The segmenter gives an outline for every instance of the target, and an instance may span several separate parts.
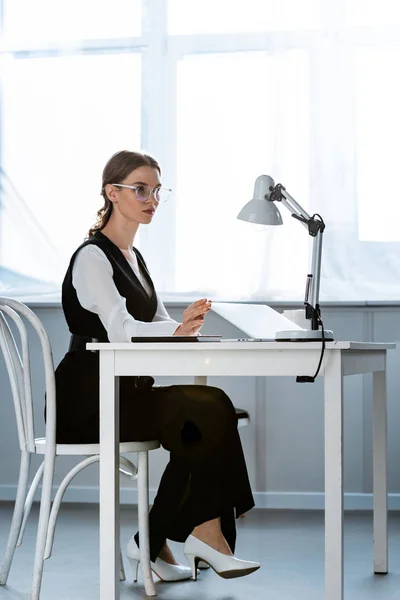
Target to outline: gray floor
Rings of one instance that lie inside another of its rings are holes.
[[[232,580],[223,580],[210,570],[201,573],[199,580],[170,584],[157,582],[158,598],[168,600],[257,600],[267,598],[274,600],[322,600],[324,595],[324,559],[323,516],[322,512],[254,510],[238,521],[238,535],[237,556],[262,562],[261,569],[248,577]],[[98,507],[91,505],[77,505],[63,504],[59,519],[53,555],[45,564],[41,600],[99,600],[98,572]],[[388,576],[374,576],[372,572],[372,525],[370,513],[348,513],[345,520],[345,598],[349,600],[400,600],[400,513],[390,514],[389,528],[390,572]],[[0,600],[28,600],[33,558],[37,513],[36,509],[31,517],[23,545],[17,550],[7,586],[0,588]],[[126,565],[127,581],[121,583],[121,600],[138,600],[146,597],[141,582],[134,585],[128,563]],[[137,515],[135,510],[123,508],[121,516],[122,540],[124,544],[135,530]],[[8,503],[0,503],[0,557],[3,551],[8,532],[12,506]],[[183,558],[181,544],[172,544],[179,558]]]

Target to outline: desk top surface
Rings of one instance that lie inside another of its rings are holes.
[[[160,342],[154,343],[150,342],[140,343],[125,342],[121,343],[88,343],[86,346],[88,350],[119,351],[153,351],[157,350],[180,351],[232,351],[245,349],[255,351],[304,350],[321,350],[321,342],[273,342],[237,341],[222,341],[216,342]],[[371,351],[396,349],[396,343],[355,342],[353,341],[334,341],[326,343],[326,351],[333,350]]]

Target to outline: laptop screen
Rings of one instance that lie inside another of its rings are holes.
[[[259,338],[274,339],[277,331],[298,330],[302,331],[302,328],[267,305],[253,304],[225,303],[212,301],[212,311],[227,320],[251,338]]]

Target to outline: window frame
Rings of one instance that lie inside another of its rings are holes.
[[[319,156],[324,145],[332,144],[334,157],[341,157],[340,147],[346,146],[348,150],[346,158],[350,176],[344,184],[350,198],[356,188],[356,159],[354,145],[355,136],[350,102],[342,106],[342,122],[340,132],[326,131],[326,124],[319,111],[313,110],[313,105],[323,101],[323,96],[330,87],[336,88],[345,84],[349,95],[354,94],[353,63],[356,50],[361,46],[400,46],[399,26],[357,27],[346,24],[346,0],[339,0],[327,3],[323,0],[319,2],[321,23],[320,29],[245,33],[178,35],[168,35],[168,3],[164,0],[142,0],[142,27],[140,36],[118,39],[81,40],[68,46],[68,51],[79,55],[113,53],[140,53],[142,57],[141,146],[155,155],[163,168],[165,184],[175,190],[177,177],[176,152],[177,94],[177,64],[187,54],[243,52],[284,50],[294,48],[305,49],[309,54],[310,94],[310,138],[309,176],[311,180],[319,166]],[[141,231],[140,244],[145,255],[150,255],[154,241],[167,229],[170,242],[162,247],[162,268],[155,263],[151,266],[161,290],[171,294],[176,280],[175,263],[175,227],[174,198],[172,197],[163,210],[163,219],[153,223],[151,233],[146,227]],[[66,45],[53,43],[36,46],[2,46],[0,54],[11,54],[15,59],[63,56]],[[355,217],[350,233],[367,252],[377,243],[358,240],[357,199],[346,209]],[[311,185],[310,205],[317,213],[325,190]],[[399,252],[400,242],[387,242],[394,251]],[[0,0],[0,28],[3,20],[4,2]],[[326,69],[326,61],[341,67],[336,69]],[[326,72],[335,73],[333,79]],[[0,138],[0,159],[2,151]]]

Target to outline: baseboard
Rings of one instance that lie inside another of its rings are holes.
[[[257,508],[312,510],[324,510],[324,494],[312,492],[254,492],[254,497]],[[62,501],[74,503],[99,503],[99,492],[97,487],[90,486],[69,486]],[[372,510],[372,494],[352,493],[344,493],[344,510]],[[120,502],[124,505],[137,504],[137,492],[136,488],[121,487]],[[0,501],[14,501],[16,493],[16,485],[0,485]],[[400,510],[400,494],[388,494],[388,510]],[[150,503],[152,503],[156,494],[156,489],[150,489],[149,493]],[[36,498],[39,499],[39,493]]]
[[[256,507],[259,508],[309,510],[323,510],[325,503],[325,497],[324,493],[310,492],[254,492]],[[372,494],[354,493],[344,493],[344,510],[372,510],[373,506],[373,498]],[[400,494],[388,494],[388,510],[400,510]]]

